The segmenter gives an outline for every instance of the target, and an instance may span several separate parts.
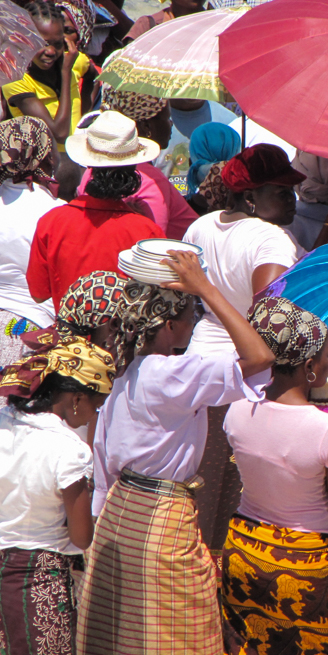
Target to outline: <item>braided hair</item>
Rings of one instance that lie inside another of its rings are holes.
[[[63,24],[63,19],[60,7],[53,2],[53,0],[32,0],[26,4],[25,8],[29,13],[31,17],[34,21],[39,21],[46,22],[59,21]]]

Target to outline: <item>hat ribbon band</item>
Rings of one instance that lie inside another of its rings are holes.
[[[136,155],[141,151],[145,151],[146,147],[139,143],[137,147],[135,149],[128,151],[124,153],[109,153],[92,147],[88,141],[87,142],[87,149],[91,152],[99,154],[103,156],[108,157],[108,159],[115,159],[120,160],[135,156]]]

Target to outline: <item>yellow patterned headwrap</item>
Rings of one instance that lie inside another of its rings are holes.
[[[51,347],[47,344],[36,353],[27,355],[16,362],[5,367],[0,373],[0,396],[7,396],[11,394],[30,398],[48,374],[55,372],[65,377],[73,378],[86,387],[100,393],[109,394],[111,391],[116,372],[115,366],[111,355],[101,348],[81,337],[71,336],[60,340],[55,347]]]

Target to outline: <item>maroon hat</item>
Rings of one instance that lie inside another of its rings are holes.
[[[235,156],[226,164],[221,173],[222,181],[227,188],[237,193],[250,189],[254,189],[262,186],[266,184],[271,184],[289,186],[294,186],[306,179],[306,176],[292,168],[287,155],[283,149],[275,145],[269,144],[258,144],[254,146],[245,148],[241,153]]]

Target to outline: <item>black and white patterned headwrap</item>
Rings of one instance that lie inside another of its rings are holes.
[[[306,361],[320,351],[327,337],[327,326],[316,316],[308,311],[301,309],[289,300],[284,298],[266,297],[254,304],[248,312],[248,320],[275,355],[276,359],[275,364],[280,365],[289,364],[294,367]]]
[[[177,316],[182,310],[186,308],[192,296],[182,292],[146,284],[132,280],[127,282],[117,305],[116,315],[121,321],[115,342],[118,358],[118,367],[124,365],[126,353],[130,343],[134,344],[134,355],[138,355],[144,346],[146,341],[147,335],[150,336],[168,320]]]

